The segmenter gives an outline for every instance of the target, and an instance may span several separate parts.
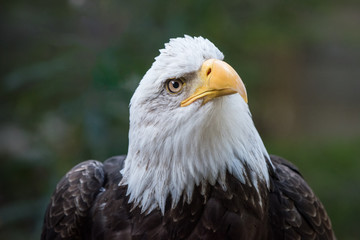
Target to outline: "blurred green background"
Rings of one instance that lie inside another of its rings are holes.
[[[128,109],[129,100],[141,77],[151,65],[158,51],[169,38],[187,34],[209,38],[225,54],[225,58],[238,72],[247,86],[250,107],[256,124],[270,153],[280,155],[297,164],[305,177],[325,205],[333,223],[338,239],[360,239],[360,35],[360,9],[358,1],[309,1],[305,0],[283,1],[222,1],[147,1],[83,0],[47,1],[3,0],[0,9],[1,58],[0,79],[0,239],[39,239],[44,211],[56,183],[70,168],[79,162],[88,159],[104,160],[113,155],[127,153]]]

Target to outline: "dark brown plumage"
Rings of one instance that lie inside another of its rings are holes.
[[[103,163],[92,161],[88,161],[81,163],[68,172],[57,186],[47,210],[41,239],[335,239],[327,213],[321,203],[304,180],[295,166],[280,157],[271,156],[271,160],[275,167],[275,171],[271,173],[271,188],[269,192],[265,187],[260,188],[263,205],[259,205],[260,199],[253,187],[241,183],[231,175],[227,174],[227,191],[223,191],[219,185],[212,186],[208,185],[205,194],[201,194],[201,186],[195,187],[193,200],[189,205],[181,200],[175,209],[170,209],[170,198],[167,204],[164,217],[159,210],[153,211],[149,214],[141,214],[139,208],[133,209],[126,196],[126,187],[117,185],[121,179],[120,170],[123,166],[125,156],[120,156],[109,159]]]

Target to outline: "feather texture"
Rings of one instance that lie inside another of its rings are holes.
[[[118,156],[105,161],[104,165],[96,164],[98,171],[91,171],[85,174],[86,170],[95,166],[92,161],[85,162],[76,166],[60,181],[52,199],[57,199],[57,204],[53,200],[48,209],[43,230],[42,239],[208,239],[323,239],[335,239],[329,219],[323,206],[306,183],[295,167],[285,160],[275,156],[270,156],[275,169],[271,176],[271,188],[269,192],[264,184],[259,194],[250,184],[244,184],[228,173],[226,177],[226,192],[218,183],[213,186],[207,185],[203,194],[200,186],[194,187],[193,198],[191,202],[181,201],[175,208],[171,208],[171,197],[168,196],[164,215],[158,208],[147,214],[141,213],[141,209],[130,204],[126,195],[127,187],[117,185],[121,177],[119,171],[123,165],[125,156]],[[85,202],[92,202],[91,207],[84,211],[80,211],[76,206],[69,217],[68,206],[74,205],[74,199],[82,196]],[[102,185],[84,195],[88,189],[87,185],[95,186],[98,181],[95,172],[103,172]],[[80,184],[83,174],[87,175],[86,184]],[[77,183],[76,191],[70,186],[70,182]],[[259,198],[263,199],[263,209],[259,204]],[[73,196],[69,198],[60,197],[66,195]]]

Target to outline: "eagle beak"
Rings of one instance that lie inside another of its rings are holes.
[[[181,103],[181,107],[187,106],[199,99],[203,99],[203,104],[204,104],[213,99],[218,97],[232,94],[239,93],[246,103],[248,102],[245,86],[240,77],[237,73],[230,65],[223,61],[215,59],[207,59],[203,64],[199,71],[200,80],[200,84],[192,95],[183,101]]]

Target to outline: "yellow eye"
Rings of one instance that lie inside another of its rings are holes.
[[[169,92],[173,94],[179,93],[183,88],[184,84],[184,81],[180,79],[169,79],[166,83],[166,88],[168,91]]]

